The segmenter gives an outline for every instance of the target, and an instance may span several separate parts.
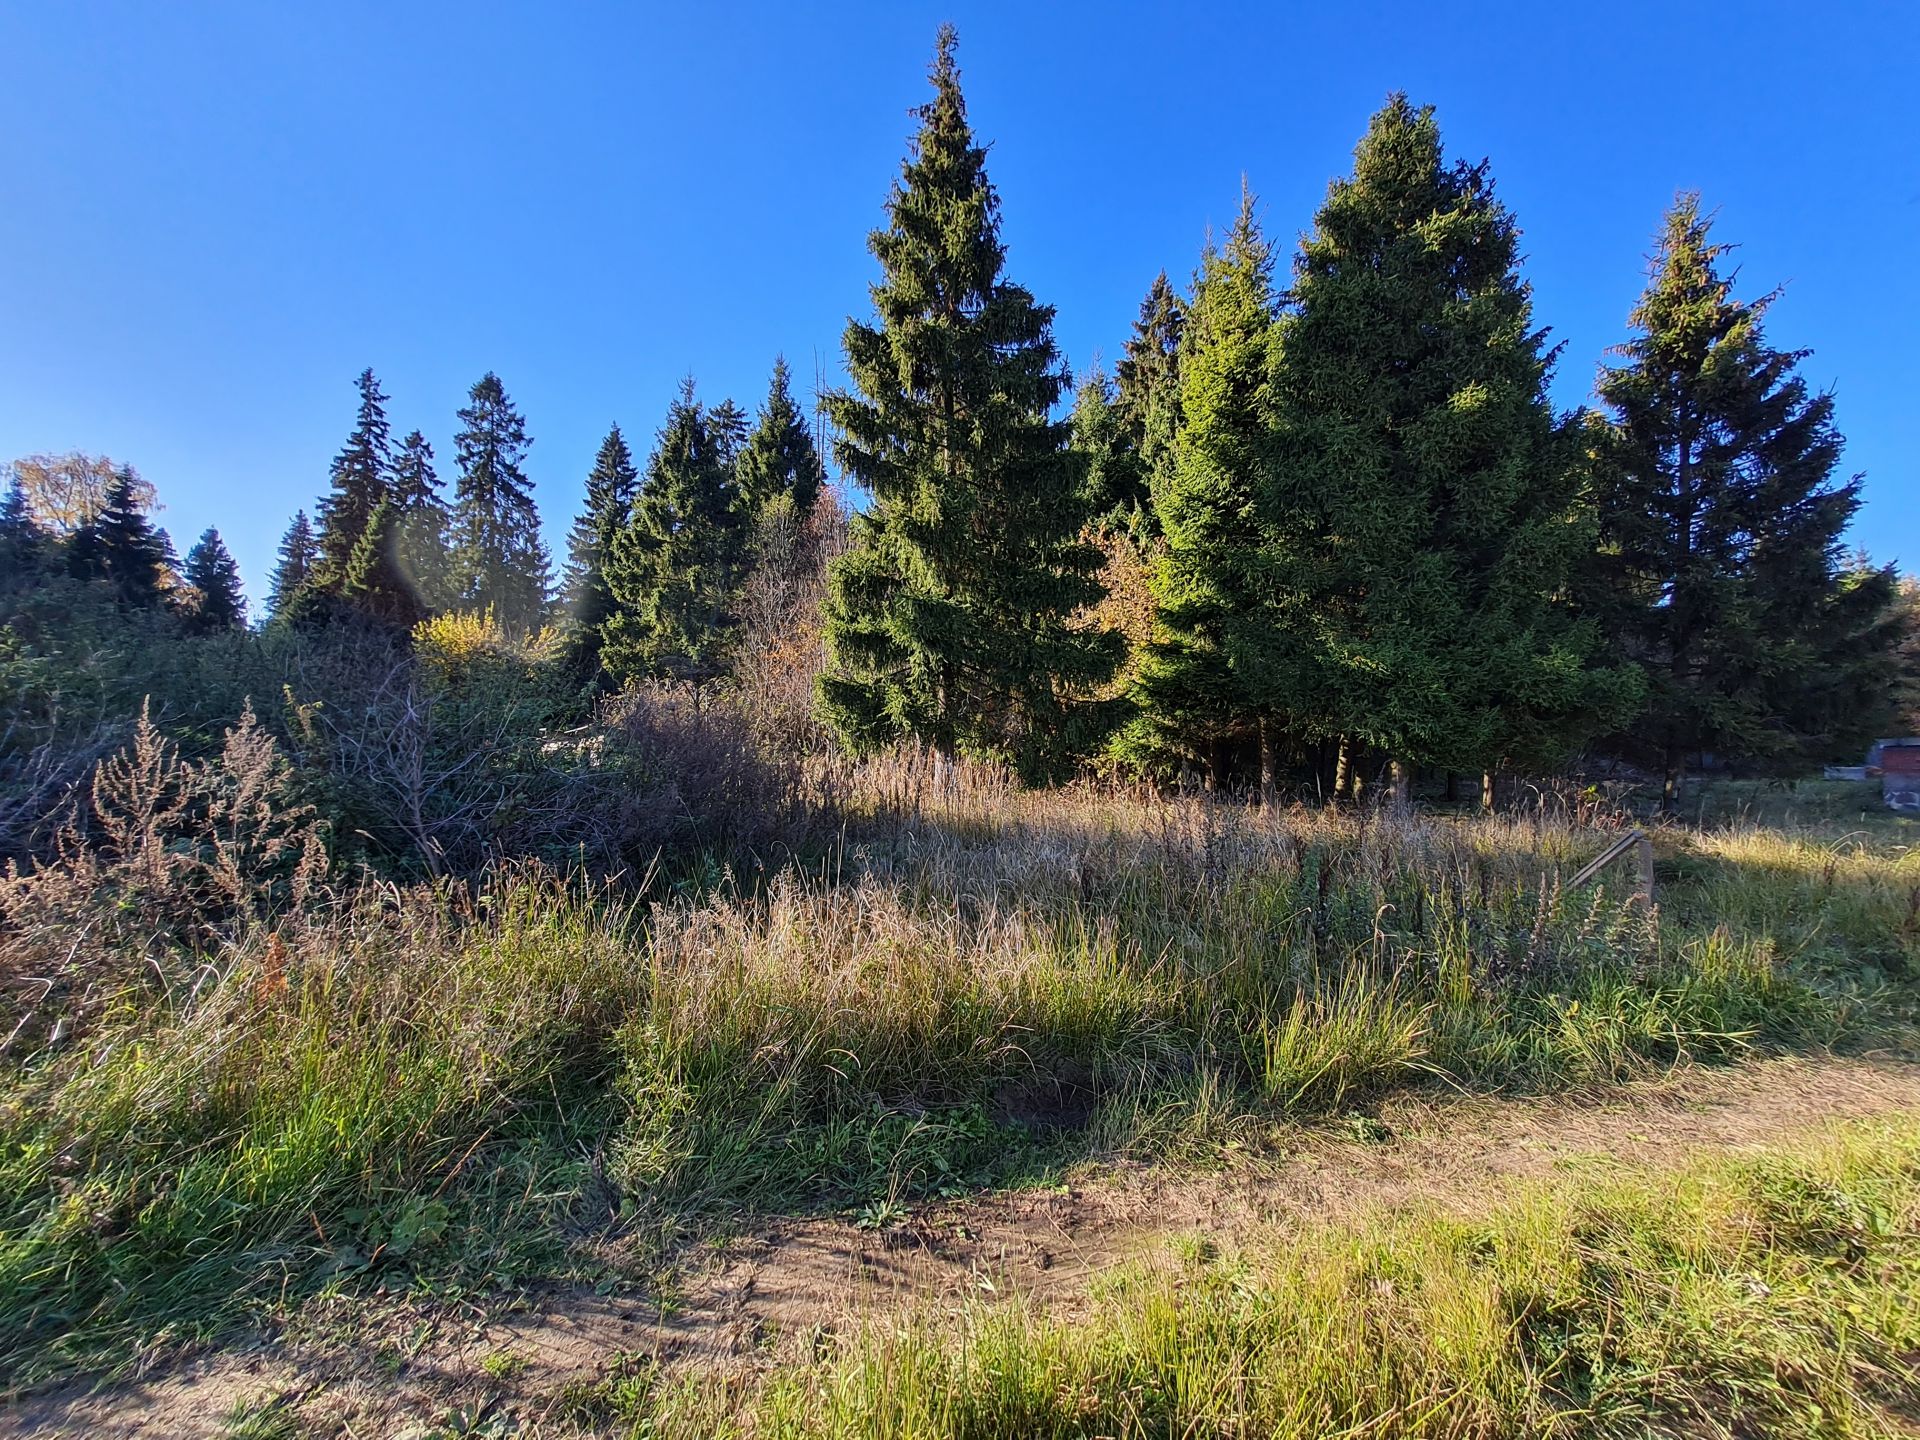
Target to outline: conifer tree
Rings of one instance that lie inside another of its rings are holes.
[[[239,569],[216,529],[209,527],[189,552],[183,577],[196,594],[190,619],[194,630],[205,633],[242,629],[246,623],[246,606]]]
[[[1136,534],[1150,506],[1143,465],[1136,444],[1121,419],[1112,382],[1096,364],[1082,380],[1076,394],[1072,422],[1072,442],[1085,467],[1084,488],[1087,508],[1095,526]]]
[[[577,669],[588,678],[599,672],[603,633],[616,608],[604,571],[617,535],[630,522],[639,479],[624,433],[616,423],[604,438],[586,483],[586,504],[569,533],[569,553],[563,593],[572,628],[571,653]]]
[[[373,510],[389,492],[391,463],[389,423],[385,411],[386,398],[370,368],[363,371],[356,381],[360,399],[356,422],[343,449],[332,461],[329,493],[322,501],[319,512],[317,578],[322,585],[337,590],[344,576],[346,566]]]
[[[1598,636],[1569,613],[1565,592],[1595,533],[1575,452],[1546,395],[1552,357],[1532,319],[1529,289],[1518,273],[1518,226],[1496,198],[1486,164],[1447,163],[1433,113],[1396,94],[1374,118],[1356,150],[1353,178],[1333,183],[1300,253],[1273,376],[1276,431],[1264,569],[1274,601],[1272,625],[1249,635],[1238,660],[1272,704],[1369,746],[1393,760],[1397,790],[1415,764],[1483,772],[1559,740],[1572,745],[1637,699],[1632,672],[1591,664]]]
[[[1030,777],[1058,766],[1076,742],[1088,708],[1076,699],[1111,673],[1118,657],[1116,635],[1072,627],[1070,617],[1099,598],[1100,552],[1077,538],[1087,516],[1069,423],[1051,418],[1068,382],[1051,334],[1053,311],[1004,278],[998,200],[966,116],[955,60],[955,31],[942,27],[932,70],[933,99],[918,111],[921,125],[888,203],[888,224],[869,241],[884,274],[872,290],[878,324],[850,322],[843,342],[854,389],[828,397],[840,465],[874,497],[870,508],[853,519],[850,548],[833,563],[824,615],[830,662],[820,687],[824,714],[851,748],[866,751],[911,734],[949,755],[962,751],[1012,757]]]
[[[404,538],[404,512],[391,494],[375,508],[357,544],[341,586],[341,597],[359,613],[400,629],[410,629],[428,613],[417,594],[417,583],[399,558]]]
[[[433,449],[417,428],[404,438],[392,464],[391,494],[396,506],[393,561],[399,573],[410,580],[421,609],[427,612],[446,607],[451,601],[450,517],[433,464]]]
[[[153,527],[141,505],[139,483],[130,468],[122,467],[107,487],[100,512],[74,532],[68,544],[69,569],[78,578],[107,582],[121,606],[130,609],[160,609],[164,604],[171,547],[164,533]]]
[[[1180,425],[1180,356],[1187,309],[1162,270],[1152,284],[1116,369],[1115,408],[1120,425],[1139,461],[1140,483],[1146,492],[1140,507],[1149,526],[1154,522],[1151,496],[1170,482],[1174,465],[1175,445]]]
[[[1260,535],[1257,524],[1269,421],[1266,390],[1270,339],[1276,311],[1271,250],[1258,224],[1253,195],[1243,190],[1241,207],[1223,246],[1204,253],[1183,329],[1178,405],[1185,420],[1171,466],[1153,496],[1164,547],[1149,582],[1156,607],[1155,632],[1135,676],[1134,698],[1141,712],[1122,745],[1136,760],[1151,761],[1182,754],[1205,760],[1215,782],[1229,780],[1237,752],[1260,740],[1259,688],[1237,670],[1236,660],[1269,622],[1257,558]]]
[[[276,566],[271,579],[268,601],[268,616],[279,616],[295,595],[308,584],[317,558],[317,541],[306,513],[302,510],[296,513],[279,546]]]
[[[36,521],[22,481],[16,476],[10,480],[4,500],[0,500],[0,585],[17,582],[39,573],[45,568],[51,556],[50,538]]]
[[[453,522],[452,589],[458,603],[473,609],[490,609],[502,626],[526,631],[539,625],[544,617],[551,572],[531,488],[522,467],[530,443],[523,421],[495,374],[488,372],[469,391],[470,404],[457,413],[463,425],[455,440],[458,474]]]
[[[705,425],[715,459],[731,476],[745,447],[749,432],[749,420],[744,410],[729,398],[706,410]]]
[[[775,362],[767,399],[761,409],[754,429],[740,455],[737,474],[742,502],[754,521],[762,518],[785,496],[795,516],[802,519],[810,513],[825,484],[826,475],[811,432],[792,396],[789,367],[781,356]]]
[[[1774,295],[1739,301],[1697,196],[1685,193],[1667,215],[1650,282],[1631,317],[1637,333],[1603,374],[1599,392],[1609,420],[1601,455],[1602,582],[1595,600],[1624,654],[1644,666],[1650,681],[1649,709],[1635,733],[1641,752],[1664,774],[1663,804],[1674,806],[1689,755],[1707,748],[1732,758],[1775,760],[1817,753],[1829,747],[1865,693],[1887,682],[1886,621],[1895,586],[1892,571],[1847,570],[1840,538],[1859,503],[1859,478],[1834,480],[1843,442],[1833,424],[1833,395],[1811,392],[1795,368],[1808,352],[1775,350],[1761,329]]]
[[[689,378],[671,406],[627,521],[614,535],[602,567],[613,613],[602,630],[602,662],[616,680],[651,674],[698,680],[718,673],[733,618],[729,610],[745,559],[747,534],[733,474],[709,424],[713,413],[700,406]]]

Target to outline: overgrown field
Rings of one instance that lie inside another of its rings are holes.
[[[1090,1155],[1204,1156],[1245,1117],[1334,1113],[1398,1087],[1550,1088],[1787,1047],[1905,1047],[1920,964],[1920,865],[1901,826],[1828,795],[1808,822],[1786,814],[1809,796],[1754,795],[1775,814],[1660,832],[1658,912],[1640,905],[1623,875],[1571,891],[1563,883],[1622,823],[1605,813],[1466,815],[1323,810],[1075,790],[1024,794],[983,776],[875,766],[841,782],[842,827],[811,852],[655,873],[636,896],[532,869],[501,870],[481,887],[324,882],[303,871],[300,814],[259,804],[273,766],[230,745],[224,771],[144,787],[130,757],[125,834],[7,885],[5,1090],[0,1102],[0,1363],[15,1388],[76,1370],[116,1370],[161,1347],[291,1311],[315,1294],[385,1287],[483,1299],[552,1277],[643,1287],[646,1255],[751,1211],[841,1209],[883,1225],[920,1199],[1043,1177]],[[1610,1197],[1636,1241],[1618,1285],[1666,1288],[1642,1331],[1595,1330],[1577,1298],[1596,1249],[1580,1210],[1543,1201],[1472,1235],[1415,1226],[1147,1289],[1111,1332],[1059,1337],[1003,1316],[958,1349],[909,1339],[767,1392],[771,1433],[1187,1433],[1320,1433],[1404,1393],[1404,1434],[1494,1432],[1439,1426],[1456,1394],[1486,1415],[1533,1416],[1542,1396],[1604,1393],[1617,1344],[1659,1345],[1675,1325],[1706,1347],[1738,1293],[1675,1299],[1661,1269],[1745,1245],[1724,1186],[1701,1201]],[[1903,1286],[1807,1269],[1805,1305],[1862,1304],[1862,1343],[1912,1347],[1911,1250],[1897,1250]],[[1867,1187],[1861,1244],[1911,1236],[1914,1152],[1892,1144],[1834,1160]],[[1819,1179],[1755,1183],[1752,1225],[1849,1244]],[[1237,1375],[1289,1388],[1295,1410],[1248,1409]],[[1336,1304],[1403,1269],[1410,1282],[1375,1305]],[[142,793],[179,794],[198,849]],[[1476,1341],[1477,1327],[1527,1285],[1537,1294]]]

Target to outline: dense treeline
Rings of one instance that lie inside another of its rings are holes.
[[[1671,806],[1694,756],[1765,767],[1847,754],[1896,725],[1913,685],[1912,591],[1841,547],[1860,483],[1840,476],[1834,406],[1763,333],[1772,296],[1744,299],[1697,198],[1683,194],[1667,218],[1630,338],[1601,370],[1596,409],[1557,412],[1547,390],[1559,357],[1519,268],[1519,223],[1498,197],[1489,166],[1447,156],[1434,112],[1396,95],[1374,116],[1287,268],[1250,193],[1184,288],[1156,275],[1111,378],[1095,369],[1076,386],[1052,336],[1053,309],[1009,278],[985,147],[970,128],[950,28],[942,30],[918,130],[869,244],[880,270],[871,314],[844,332],[848,388],[822,394],[811,424],[779,359],[756,415],[681,385],[643,458],[616,424],[601,444],[556,578],[527,470],[533,438],[499,376],[488,372],[467,393],[446,483],[420,429],[394,442],[388,397],[371,369],[358,377],[358,411],[315,504],[293,517],[253,628],[236,565],[212,528],[180,560],[152,517],[158,498],[131,468],[79,456],[18,461],[0,513],[0,697],[8,710],[0,848],[22,851],[37,815],[148,696],[171,731],[209,737],[251,698],[325,789],[343,829],[434,870],[497,850],[477,812],[505,813],[549,847],[581,816],[527,773],[593,769],[581,727],[606,726],[609,698],[666,686],[721,695],[789,751],[832,736],[856,754],[906,741],[1008,763],[1035,782],[1093,765],[1226,787],[1405,794],[1415,776],[1476,777],[1489,800],[1499,772],[1546,770],[1582,752],[1645,769]],[[822,454],[828,449],[860,501],[843,516]]]

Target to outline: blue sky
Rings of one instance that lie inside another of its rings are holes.
[[[1116,354],[1155,271],[1187,277],[1209,227],[1230,221],[1244,172],[1286,251],[1390,89],[1436,105],[1451,154],[1487,158],[1522,226],[1538,317],[1565,346],[1555,392],[1569,406],[1587,397],[1601,352],[1621,340],[1662,210],[1678,187],[1699,187],[1740,254],[1747,293],[1785,283],[1770,335],[1813,352],[1804,373],[1836,391],[1849,468],[1868,474],[1857,536],[1881,559],[1920,565],[1915,333],[1920,330],[1920,154],[1912,107],[1920,64],[1920,5],[1245,5],[947,4],[798,5],[109,3],[15,0],[0,12],[0,455],[81,449],[132,462],[161,489],[164,522],[182,546],[217,523],[257,594],[289,516],[314,501],[354,412],[353,376],[371,364],[388,390],[396,433],[423,428],[450,479],[454,412],[474,378],[495,369],[529,420],[533,475],[550,539],[559,547],[600,437],[615,419],[645,449],[682,375],[752,407],[780,350],[809,390],[875,274],[864,247],[903,151],[938,21],[955,19],[968,101],[1004,203],[1010,274],[1059,309],[1057,335],[1076,369]]]

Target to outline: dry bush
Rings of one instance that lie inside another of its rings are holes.
[[[788,763],[830,749],[831,740],[816,714],[815,685],[827,662],[820,615],[828,563],[846,547],[847,517],[830,493],[823,493],[807,517],[797,517],[788,509],[779,509],[762,524],[756,547],[756,561],[738,601],[739,628],[732,646],[732,682],[759,749]]]
[[[249,922],[299,912],[328,869],[320,824],[312,808],[292,800],[291,769],[276,743],[247,708],[216,754],[201,762],[182,760],[177,746],[158,732],[144,705],[128,745],[96,765],[87,804],[62,831],[51,857],[24,867],[12,860],[0,882],[0,985],[14,1014],[2,1050],[38,1032],[55,1038],[145,975],[169,986],[206,951]]]
[[[601,768],[621,776],[638,800],[628,846],[647,852],[683,846],[752,849],[797,840],[806,820],[801,767],[796,759],[762,747],[750,705],[736,691],[676,682],[648,682],[605,702],[597,732]]]

